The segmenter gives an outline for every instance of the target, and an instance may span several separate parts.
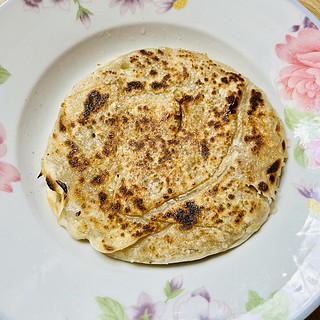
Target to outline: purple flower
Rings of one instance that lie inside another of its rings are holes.
[[[313,186],[311,185],[307,187],[306,185],[302,184],[300,185],[296,185],[296,187],[299,193],[305,197],[309,199],[309,198],[317,200],[319,203],[320,201],[320,192],[319,188],[317,191],[318,186]]]
[[[307,17],[305,17],[302,24],[303,28],[311,28],[318,29],[316,25]]]
[[[129,307],[124,310],[126,314],[130,320],[154,320],[161,319],[161,315],[164,313],[166,306],[167,305],[163,302],[159,302],[153,303],[152,298],[147,293],[143,292],[141,292],[138,298],[137,305],[134,305]]]
[[[25,5],[30,7],[33,8],[38,8],[40,3],[43,1],[41,0],[24,0]]]
[[[134,15],[136,8],[136,6],[140,7],[142,10],[144,7],[144,0],[112,0],[109,6],[112,7],[112,8],[117,6],[120,5],[120,13],[121,15],[125,14],[130,8],[130,10]]]
[[[292,32],[296,32],[300,30],[301,29],[307,28],[311,28],[318,29],[316,25],[307,17],[305,17],[301,25],[295,25],[291,27],[290,31]]]
[[[90,15],[93,15],[93,13],[89,10],[85,8],[80,4],[80,0],[74,0],[75,3],[78,4],[78,8],[76,17],[77,21],[79,18],[80,20],[84,26],[88,29],[90,27],[91,23]]]
[[[40,12],[40,5],[42,2],[42,0],[23,0],[24,2],[24,9],[27,10],[32,10],[36,12]]]
[[[174,278],[169,282],[171,289],[172,292],[177,290],[181,289],[183,283],[183,279],[181,274],[180,276],[178,276]]]
[[[193,291],[191,295],[192,297],[193,295],[193,297],[198,295],[204,298],[208,301],[209,304],[211,299],[209,292],[203,287]]]
[[[89,14],[86,12],[82,12],[81,16],[80,14],[80,19],[83,24],[87,29],[89,28],[91,24],[91,20]]]
[[[155,0],[154,3],[158,8],[156,11],[158,13],[164,13],[172,9],[173,5],[177,0]]]

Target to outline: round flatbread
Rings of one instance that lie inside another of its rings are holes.
[[[199,259],[228,249],[240,244],[258,230],[272,212],[282,167],[287,156],[285,131],[279,118],[262,91],[243,76],[224,64],[211,60],[204,54],[180,49],[161,48],[139,50],[116,58],[102,66],[75,85],[62,103],[59,115],[48,141],[41,167],[47,183],[48,199],[60,224],[76,239],[88,239],[94,248],[115,258],[133,262],[164,264]]]

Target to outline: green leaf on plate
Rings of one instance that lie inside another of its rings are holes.
[[[278,293],[277,292],[280,290],[277,290],[271,293],[270,294],[268,298],[268,300],[273,298],[274,295]]]
[[[301,144],[300,140],[299,140],[296,145],[294,151],[294,157],[297,163],[304,168],[307,168],[308,164],[308,160],[307,153],[304,149],[301,148]]]
[[[82,11],[88,14],[89,15],[93,15],[93,13],[89,10],[85,8],[82,7]]]
[[[78,20],[82,14],[82,9],[81,11],[80,6],[77,11],[76,18],[76,20]]]
[[[301,120],[303,119],[307,121],[312,121],[316,116],[316,114],[312,112],[304,111],[306,112],[298,111],[298,110],[294,108],[290,108],[286,106],[284,110],[285,120],[285,122],[287,126],[290,130],[294,130]]]
[[[178,296],[184,289],[179,289],[172,291],[171,286],[169,282],[170,281],[167,281],[165,286],[163,290],[164,293],[166,297],[167,297],[166,302],[170,299],[172,299]]]
[[[10,73],[4,68],[0,65],[0,84],[4,83],[10,75]]]
[[[256,314],[261,314],[263,320],[287,320],[290,314],[290,302],[287,294],[283,289],[272,293],[269,297],[264,303],[260,304],[250,312]]]
[[[102,320],[128,320],[128,318],[125,314],[124,311],[125,307],[115,300],[112,299],[107,297],[96,297],[96,300],[100,309],[103,313],[98,317]]]
[[[256,291],[250,290],[249,289],[248,296],[248,301],[245,305],[246,311],[249,312],[258,306],[264,303],[265,301],[265,299],[260,296],[259,295]]]

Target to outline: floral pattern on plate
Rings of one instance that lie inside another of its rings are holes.
[[[72,0],[23,0],[25,10],[32,10],[38,13],[39,13],[41,9],[43,9],[57,7],[60,9],[67,11],[70,11],[71,4],[70,3]],[[93,13],[82,5],[80,4],[84,2],[85,1],[79,0],[73,0],[73,4],[77,6],[76,19],[76,20],[80,20],[84,26],[88,29],[90,27],[91,23],[90,15],[93,15]]]
[[[9,71],[5,69],[5,68],[0,65],[0,84],[4,83],[10,75]]]
[[[95,297],[102,314],[98,317],[103,320],[111,319],[118,320],[159,320],[163,319],[182,320],[202,319],[215,320],[248,319],[252,319],[259,314],[258,318],[265,320],[277,319],[278,320],[284,320],[288,318],[290,312],[290,306],[287,294],[282,290],[271,293],[267,299],[262,298],[256,291],[249,290],[248,295],[248,300],[245,306],[247,313],[240,313],[234,312],[228,304],[222,301],[213,299],[205,287],[201,287],[195,290],[189,291],[183,288],[183,277],[180,275],[166,282],[163,292],[166,299],[163,301],[158,301],[154,302],[151,296],[147,293],[143,291],[139,294],[136,304],[128,307],[124,306],[117,301],[107,297]]]
[[[80,20],[84,26],[88,29],[91,24],[91,17],[93,14],[89,9],[85,8],[83,4],[86,1],[82,0],[23,0],[25,10],[28,11],[32,10],[38,13],[43,9],[57,7],[60,9],[67,11],[70,11],[72,1],[77,8],[76,16],[76,20]],[[110,0],[109,7],[112,8],[119,6],[120,14],[123,15],[130,11],[133,15],[136,11],[136,8],[143,9],[145,3],[149,3],[153,4],[156,8],[155,12],[161,14],[166,12],[173,8],[179,10],[185,7],[188,0]]]
[[[296,25],[291,28],[291,32],[297,32],[296,37],[287,33],[285,39],[286,43],[277,44],[275,50],[278,57],[288,64],[280,70],[279,93],[280,97],[287,101],[290,106],[286,106],[285,111],[285,121],[288,128],[294,132],[294,136],[299,138],[294,150],[294,156],[296,161],[304,168],[320,168],[320,30],[306,17],[301,25]]]
[[[20,180],[20,176],[18,170],[12,165],[6,162],[0,161],[0,191],[10,192],[14,191],[11,185],[12,182],[16,182]],[[6,132],[5,128],[1,122],[0,123],[0,158],[2,158],[7,152],[7,147],[4,143],[4,142],[6,138]]]
[[[13,190],[12,186],[11,185],[12,182],[16,182],[20,180],[20,175],[17,169],[12,165],[6,162],[0,161],[0,191],[8,192],[12,192]],[[1,158],[6,155],[7,151],[7,147],[4,142],[6,139],[6,131],[4,126],[0,121],[0,158]],[[10,75],[10,73],[4,68],[0,65],[0,84],[4,83]]]
[[[143,9],[145,3],[151,3],[155,6],[157,7],[156,12],[157,13],[164,13],[168,11],[173,8],[179,10],[185,7],[187,3],[187,0],[111,0],[110,3],[110,7],[112,8],[118,6],[120,6],[120,14],[122,15],[126,13],[130,10],[133,15],[136,11],[136,7],[137,8]]]
[[[296,187],[299,193],[303,196],[308,199],[308,207],[312,213],[319,215],[320,215],[320,184],[310,185],[307,186],[303,181],[303,183],[296,185]]]
[[[280,70],[279,96],[293,104],[285,107],[285,122],[289,129],[300,138],[294,152],[294,156],[297,162],[305,168],[310,167],[316,168],[320,166],[320,32],[315,25],[306,17],[300,25],[296,25],[291,28],[292,33],[297,33],[297,37],[286,35],[286,43],[276,45],[275,50],[279,58],[289,64]],[[273,319],[282,320],[288,319],[290,315],[290,289],[285,288],[272,292],[266,300],[253,290],[249,290],[247,301],[244,307],[246,312],[236,312],[225,302],[212,299],[210,294],[205,287],[190,291],[183,289],[183,277],[179,276],[167,282],[163,290],[166,300],[154,302],[151,296],[144,291],[139,294],[136,304],[128,307],[124,306],[117,301],[107,297],[95,297],[101,312],[100,319],[130,320],[191,319],[221,319],[225,320],[234,319],[258,319],[269,320]],[[308,186],[302,185],[295,185],[299,193],[308,199],[308,207],[313,214],[320,214],[320,191],[319,186]],[[120,12],[123,14],[130,9],[134,14],[135,10],[133,3],[143,8],[143,1],[112,0],[110,6],[120,5]],[[121,7],[125,3],[128,7],[121,12]]]

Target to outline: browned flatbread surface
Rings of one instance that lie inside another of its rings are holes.
[[[48,199],[55,212],[58,221],[75,239],[88,239],[94,248],[115,258],[135,262],[160,264],[194,260],[229,249],[243,242],[265,222],[272,210],[273,201],[276,197],[282,167],[287,156],[285,133],[281,122],[262,91],[240,74],[224,64],[210,60],[206,55],[182,49],[159,48],[139,50],[114,59],[107,63],[75,85],[62,103],[59,115],[49,139],[41,165],[48,187]]]

